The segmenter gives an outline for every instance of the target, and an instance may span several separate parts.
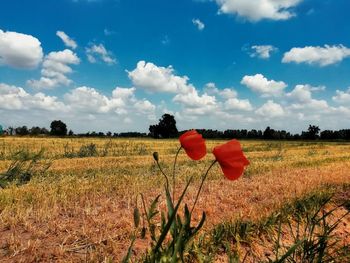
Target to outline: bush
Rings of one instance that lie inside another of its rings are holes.
[[[98,154],[96,144],[91,143],[91,144],[81,146],[80,151],[79,149],[78,156],[81,157],[90,157],[97,156]]]
[[[6,172],[0,175],[0,188],[6,188],[9,184],[13,183],[17,185],[17,186],[25,184],[31,180],[33,176],[40,175],[44,175],[51,165],[51,162],[47,161],[43,161],[43,156],[44,150],[40,150],[38,153],[32,154],[26,151],[21,150],[13,155],[14,160],[8,168]]]

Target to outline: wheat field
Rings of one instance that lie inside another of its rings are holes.
[[[171,173],[174,157],[180,143],[176,140],[84,138],[36,138],[2,137],[0,141],[0,173],[5,173],[20,151],[30,154],[43,150],[41,162],[50,164],[50,168],[40,176],[33,176],[29,182],[20,186],[12,184],[0,191],[0,262],[119,262],[125,253],[130,242],[130,234],[133,229],[132,212],[137,202],[139,194],[143,192],[147,202],[163,192],[164,179],[160,173],[152,157],[153,152],[159,152],[161,165],[166,173]],[[209,232],[219,224],[241,220],[256,222],[281,208],[284,204],[313,192],[333,187],[341,187],[350,184],[350,143],[344,142],[261,141],[241,141],[245,154],[251,163],[247,168],[243,176],[237,181],[227,181],[217,165],[211,171],[195,211],[195,219],[199,219],[202,210],[207,213],[207,220],[202,232]],[[176,193],[180,192],[190,175],[197,179],[190,187],[185,199],[188,204],[193,203],[200,177],[214,158],[210,150],[225,140],[207,140],[208,155],[202,161],[191,161],[182,150],[178,159]],[[139,242],[133,254],[140,255],[145,251],[147,242]],[[228,262],[225,252],[221,249],[215,257],[218,262]],[[162,196],[160,206],[165,206]]]

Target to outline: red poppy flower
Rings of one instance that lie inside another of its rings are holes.
[[[206,149],[205,140],[203,139],[201,134],[200,134],[195,130],[190,130],[181,135],[179,138],[181,145],[184,149],[189,157],[194,160],[198,160],[202,158],[206,155]]]
[[[240,143],[234,139],[224,144],[217,146],[213,149],[213,153],[216,159],[220,165],[223,172],[226,177],[230,180],[235,180],[239,178],[242,174],[245,166],[249,165],[249,161],[247,159],[244,155]]]

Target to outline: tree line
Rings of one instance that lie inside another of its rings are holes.
[[[133,132],[111,133],[113,132],[94,132],[96,131],[75,134],[72,130],[68,130],[66,124],[60,120],[51,121],[50,129],[42,128],[37,126],[30,128],[26,126],[14,127],[10,127],[4,130],[0,124],[0,134],[23,136],[67,136],[90,137],[148,137],[161,139],[170,138],[176,138],[186,131],[177,131],[175,116],[168,114],[164,114],[157,124],[150,125],[149,129],[149,133]],[[253,129],[249,130],[245,129],[230,129],[223,131],[208,129],[197,129],[198,132],[202,134],[204,138],[211,139],[254,139],[277,140],[350,140],[350,129],[334,130],[325,130],[321,131],[319,127],[315,125],[309,125],[308,129],[298,134],[293,134],[284,130],[278,130],[268,127],[264,130],[259,130]]]
[[[0,124],[0,135],[17,136],[57,136],[62,137],[66,136],[89,137],[147,137],[148,135],[147,133],[133,132],[111,133],[113,132],[98,132],[94,131],[85,133],[75,133],[71,130],[68,129],[66,124],[60,120],[56,120],[51,122],[50,129],[44,127],[40,127],[36,126],[29,128],[26,126],[10,127],[4,130]]]

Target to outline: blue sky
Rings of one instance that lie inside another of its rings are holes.
[[[180,129],[197,128],[231,129],[252,128],[263,129],[268,125],[274,128],[298,132],[306,129],[309,124],[319,125],[323,129],[350,128],[350,22],[347,14],[350,4],[348,0],[212,0],[149,1],[123,0],[84,0],[36,1],[5,0],[0,2],[0,122],[3,126],[36,125],[48,127],[53,119],[63,119],[75,132],[92,131],[147,131],[150,124],[154,124],[166,112],[174,114]]]

